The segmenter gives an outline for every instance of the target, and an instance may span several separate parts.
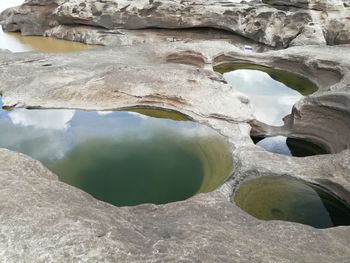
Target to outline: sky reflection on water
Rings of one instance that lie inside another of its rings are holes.
[[[291,109],[296,102],[302,98],[302,95],[298,92],[279,82],[271,78],[270,75],[262,71],[254,70],[239,69],[231,72],[224,73],[224,77],[231,86],[237,91],[248,96],[255,110],[256,119],[267,124],[277,126],[283,125],[283,117],[291,113]]]
[[[37,110],[17,109],[12,111],[0,110],[0,128],[2,132],[1,146],[7,148],[21,152],[26,153],[35,158],[41,160],[46,158],[51,159],[62,158],[66,152],[75,147],[79,143],[94,138],[104,137],[113,140],[122,140],[128,138],[132,138],[136,140],[145,140],[164,133],[171,133],[175,131],[183,136],[209,136],[214,134],[211,130],[193,122],[187,121],[180,122],[167,119],[161,119],[153,118],[132,112],[93,112],[70,110],[55,109],[51,110]]]
[[[147,203],[165,203],[187,199],[197,193],[211,191],[220,185],[232,170],[232,157],[228,146],[224,140],[210,128],[191,121],[177,121],[170,119],[149,117],[135,112],[88,111],[56,109],[42,110],[15,109],[11,111],[0,110],[0,147],[26,154],[40,161],[53,172],[59,176],[60,180],[84,190],[99,199],[120,206]],[[162,116],[174,117],[174,113],[168,112],[160,112]]]

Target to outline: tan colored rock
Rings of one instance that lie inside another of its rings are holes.
[[[243,52],[225,39],[208,40],[204,38],[189,41],[180,33],[181,41],[164,41],[164,35],[159,36],[159,31],[131,33],[127,31],[112,29],[115,34],[126,32],[125,41],[134,40],[119,46],[120,38],[108,39],[109,47],[69,54],[17,53],[0,51],[0,90],[6,106],[15,106],[96,109],[116,109],[138,105],[142,106],[170,108],[191,116],[195,120],[213,128],[229,140],[235,165],[235,172],[219,189],[211,193],[199,195],[184,201],[159,206],[149,205],[119,208],[99,201],[80,190],[58,181],[56,177],[38,162],[24,155],[0,149],[0,258],[6,262],[64,262],[68,261],[113,262],[296,262],[345,262],[349,258],[350,226],[320,230],[300,224],[277,221],[262,221],[253,218],[229,201],[241,182],[254,177],[270,175],[288,175],[317,183],[333,191],[346,201],[350,202],[349,100],[350,60],[349,45],[332,47],[322,46],[295,47],[284,50],[263,53]],[[287,135],[291,134],[314,136],[323,141],[336,154],[299,158],[278,155],[267,152],[252,143],[250,139],[250,125],[254,119],[249,101],[227,85],[222,77],[211,69],[215,64],[242,60],[295,72],[304,75],[319,85],[319,91],[297,103],[291,115],[286,118],[285,127],[273,127],[257,123],[252,132]],[[52,34],[87,33],[83,38],[93,40],[88,27],[77,29],[55,24],[50,30],[58,29]],[[312,41],[312,27],[304,27],[307,39]],[[273,36],[275,27],[269,27],[268,35]],[[300,44],[305,42],[300,33],[297,38]],[[17,13],[10,19],[23,19]],[[93,31],[97,38],[104,33]],[[96,6],[96,12],[100,12],[102,6]],[[142,43],[149,36],[154,39]]]
[[[153,28],[174,29],[197,28],[211,28],[224,30],[273,47],[288,47],[293,40],[297,38],[293,45],[300,45],[332,43],[349,43],[350,39],[346,32],[350,9],[343,6],[339,9],[327,9],[326,16],[324,12],[311,13],[309,7],[304,9],[297,9],[293,7],[281,9],[277,7],[257,2],[232,2],[228,3],[215,0],[207,1],[198,0],[189,2],[177,1],[125,1],[92,1],[88,0],[50,1],[39,4],[35,1],[28,0],[22,7],[5,10],[2,16],[2,24],[4,29],[8,31],[20,31],[24,34],[42,34],[54,27],[61,25],[91,26],[113,31],[117,29],[138,29]],[[339,34],[332,36],[328,36],[335,26]],[[320,32],[325,32],[326,39]],[[316,34],[310,33],[315,30]]]
[[[1,234],[0,251],[1,259],[5,262],[64,262],[68,261],[113,262],[153,262],[157,261],[176,262],[240,262],[293,262],[298,261],[341,262],[350,257],[348,248],[350,227],[342,227],[320,230],[299,224],[277,221],[261,221],[253,218],[231,203],[219,192],[197,196],[186,201],[157,206],[153,205],[144,205],[120,208],[98,201],[82,191],[61,182],[38,162],[20,154],[1,149],[0,154],[0,202]]]

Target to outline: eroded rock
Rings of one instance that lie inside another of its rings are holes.
[[[220,192],[196,196],[190,200],[160,206],[144,205],[133,207],[118,208],[96,200],[78,189],[62,183],[39,163],[23,155],[1,149],[0,154],[0,180],[2,187],[0,191],[1,214],[1,231],[0,254],[3,261],[10,262],[37,261],[81,261],[132,262],[138,261],[149,262],[159,261],[176,262],[192,262],[196,261],[211,262],[247,262],[277,262],[281,260],[292,262],[298,260],[324,262],[337,262],[346,260],[349,256],[349,227],[332,228],[320,231],[307,226],[285,222],[266,222],[255,219],[245,213],[235,205],[228,202]]]
[[[262,2],[272,5],[281,6],[289,6],[306,9],[311,9],[323,11],[336,10],[342,9],[344,7],[343,0],[292,0],[288,1],[284,0],[262,0]]]
[[[202,261],[207,262],[293,262],[297,261],[344,262],[349,258],[350,227],[342,227],[319,230],[303,225],[278,221],[266,222],[252,218],[229,201],[240,183],[250,178],[268,175],[288,175],[319,183],[349,202],[350,181],[349,150],[349,73],[350,69],[349,46],[328,47],[322,46],[297,47],[259,54],[242,52],[227,39],[205,40],[201,39],[186,41],[180,32],[181,41],[157,41],[166,38],[155,30],[151,35],[155,42],[145,41],[150,35],[145,31],[133,32],[126,29],[100,29],[96,26],[109,27],[111,21],[138,28],[141,19],[150,23],[180,23],[182,27],[202,26],[219,27],[208,22],[222,23],[222,10],[230,10],[220,28],[237,33],[246,28],[245,36],[270,45],[289,45],[294,41],[295,45],[309,43],[324,44],[326,39],[338,41],[340,34],[335,34],[330,37],[320,38],[327,28],[320,22],[318,10],[286,10],[257,3],[227,3],[212,1],[196,6],[194,2],[171,1],[159,2],[128,1],[129,5],[116,6],[116,1],[89,1],[83,6],[81,1],[41,1],[27,0],[25,6],[4,12],[5,24],[14,26],[14,30],[22,30],[21,24],[24,18],[33,16],[39,32],[64,37],[77,33],[86,35],[70,36],[73,40],[96,41],[117,45],[113,47],[84,51],[74,54],[51,54],[33,53],[16,54],[0,51],[0,89],[6,106],[99,109],[116,109],[138,105],[169,108],[179,111],[213,128],[228,138],[235,163],[235,170],[231,178],[216,191],[184,201],[160,206],[148,205],[120,208],[98,201],[82,191],[62,183],[39,163],[25,156],[0,149],[1,213],[0,257],[9,262],[34,261],[69,261],[152,262],[157,261],[184,262]],[[273,155],[254,145],[250,139],[250,125],[254,120],[249,100],[231,89],[220,75],[212,70],[213,64],[236,61],[250,62],[291,71],[304,75],[319,85],[319,92],[299,102],[290,116],[286,117],[284,127],[273,127],[257,123],[252,132],[287,135],[291,133],[308,136],[318,136],[337,154],[302,158]],[[34,13],[52,4],[52,17],[43,21]],[[238,29],[226,27],[227,21],[236,26],[235,17],[242,22],[249,9],[249,23]],[[286,27],[285,21],[291,22],[280,39],[273,37]],[[18,14],[30,6],[34,14]],[[173,8],[191,16],[177,16]],[[60,21],[71,21],[73,26],[60,25]],[[128,36],[123,39],[112,37],[124,33]],[[338,14],[339,10],[328,12],[329,17]],[[348,26],[341,22],[339,32]],[[170,16],[169,21],[164,22],[164,15]],[[268,25],[263,22],[271,21],[277,25]],[[206,20],[197,20],[203,13]],[[312,38],[314,28],[318,37]],[[110,18],[103,15],[116,14]]]
[[[1,67],[0,78],[4,80],[1,85],[1,90],[4,97],[4,103],[9,106],[19,104],[37,107],[57,107],[59,100],[65,107],[99,109],[112,109],[137,105],[146,105],[164,107],[172,109],[177,108],[188,111],[203,117],[210,117],[232,121],[240,121],[252,118],[250,108],[239,100],[239,96],[231,91],[228,85],[224,84],[221,76],[206,67],[211,62],[211,58],[223,50],[235,49],[235,47],[222,41],[210,41],[185,44],[179,43],[153,45],[149,44],[90,50],[91,52],[68,54],[59,56],[39,53],[29,54],[16,54],[2,53],[2,59],[4,63]],[[225,107],[231,103],[239,105],[239,107]],[[222,101],[221,105],[215,101]]]
[[[20,31],[24,34],[44,34],[48,30],[52,32],[52,28],[60,25],[91,26],[113,31],[120,28],[129,29],[161,28],[170,29],[201,28],[205,27],[225,30],[273,47],[288,47],[295,38],[293,45],[308,44],[324,44],[325,42],[333,44],[349,43],[350,39],[347,33],[347,26],[349,18],[349,8],[335,3],[322,2],[307,3],[304,9],[298,8],[282,9],[275,6],[253,1],[248,1],[221,2],[216,0],[206,1],[197,0],[192,2],[174,1],[88,1],[84,0],[66,1],[48,1],[40,4],[36,1],[27,0],[21,7],[9,9],[3,12],[1,23],[6,31]],[[310,12],[310,8],[318,9],[319,5],[323,8],[336,6],[335,10],[328,8],[327,12],[315,11]],[[56,36],[63,35],[58,33],[61,28],[55,28]],[[332,36],[330,32],[337,32]],[[324,32],[325,37],[319,32]],[[302,2],[297,0],[295,4]]]
[[[301,74],[307,77],[316,83],[320,90],[296,104],[290,116],[285,117],[285,123],[284,127],[272,127],[260,123],[254,122],[253,127],[253,135],[274,135],[278,134],[288,136],[293,135],[308,138],[322,144],[334,154],[350,148],[350,124],[349,98],[350,58],[347,54],[349,49],[348,45],[336,47],[296,47],[281,51],[247,55],[241,52],[229,52],[216,58],[215,63],[242,61],[249,63],[267,65]]]

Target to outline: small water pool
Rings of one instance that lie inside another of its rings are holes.
[[[1,132],[0,147],[24,153],[40,161],[58,176],[60,180],[77,187],[91,194],[96,198],[118,206],[135,205],[145,203],[151,203],[160,204],[187,199],[197,193],[211,191],[218,187],[232,171],[232,158],[228,144],[224,138],[209,128],[188,120],[184,115],[177,113],[156,109],[135,108],[124,112],[92,112],[73,110],[37,110],[17,109],[10,111],[0,110],[0,126]]]
[[[251,215],[259,219],[266,220],[279,220],[296,222],[312,226],[316,228],[326,228],[345,225],[350,225],[350,206],[342,200],[327,190],[317,185],[286,176],[282,177],[267,176],[250,180],[241,184],[234,197],[234,201],[238,206]]]
[[[285,71],[271,68],[259,65],[239,63],[233,63],[231,64],[223,64],[213,67],[215,71],[222,73],[227,82],[232,86],[234,90],[238,91],[248,96],[254,106],[256,119],[267,124],[277,126],[283,125],[283,118],[290,113],[294,104],[304,96],[312,94],[317,90],[317,86],[312,82],[306,78],[300,75]]]
[[[274,136],[270,137],[251,137],[255,144],[263,148],[267,151],[278,154],[286,155],[288,156],[303,157],[315,155],[328,154],[329,152],[325,149],[317,144],[303,139],[294,138],[290,138],[283,136]]]

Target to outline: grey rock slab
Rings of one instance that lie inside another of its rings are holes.
[[[158,206],[147,204],[134,207],[116,207],[97,200],[80,190],[60,182],[56,177],[38,162],[24,155],[0,149],[0,258],[6,262],[196,262],[346,262],[350,256],[350,227],[339,227],[321,230],[300,224],[276,221],[267,222],[254,219],[229,200],[241,182],[254,177],[269,175],[289,175],[318,183],[330,189],[349,202],[350,171],[349,156],[348,144],[349,96],[349,77],[350,61],[348,44],[334,47],[318,46],[297,47],[263,53],[246,53],[225,40],[201,40],[196,41],[162,42],[153,43],[121,45],[69,54],[19,53],[0,51],[0,88],[5,105],[20,107],[79,108],[84,109],[118,109],[137,105],[170,108],[191,116],[195,120],[212,127],[229,139],[235,164],[235,171],[229,180],[217,190],[211,193],[198,195],[185,201]],[[318,83],[319,91],[299,102],[295,107],[284,127],[260,126],[267,134],[278,133],[282,134],[299,133],[307,127],[314,126],[310,133],[329,142],[336,154],[303,158],[288,157],[268,153],[253,144],[249,137],[251,129],[249,125],[253,120],[251,104],[227,84],[220,74],[213,72],[212,66],[218,63],[244,61],[292,71],[303,75]],[[331,112],[336,112],[323,123],[321,116],[327,116]],[[328,121],[340,119],[338,126]],[[326,140],[329,134],[333,136],[332,140]]]
[[[0,181],[2,186],[0,193],[1,224],[0,229],[0,257],[5,262],[158,262],[294,262],[298,261],[313,262],[346,262],[350,255],[347,245],[350,241],[350,228],[343,227],[321,230],[298,224],[275,221],[267,222],[256,220],[225,199],[220,192],[199,195],[188,200],[159,206],[147,205],[132,207],[116,207],[99,201],[78,189],[61,182],[38,162],[24,155],[0,149]]]
[[[201,41],[196,43],[155,45],[147,44],[140,45],[97,49],[75,53],[57,55],[37,53],[12,54],[5,52],[0,53],[2,57],[0,67],[1,90],[3,95],[4,102],[7,106],[54,107],[80,108],[105,110],[140,105],[164,107],[172,109],[181,109],[186,113],[205,118],[224,119],[234,122],[239,122],[252,119],[251,108],[241,98],[238,94],[232,91],[228,85],[224,83],[222,77],[209,67],[212,58],[222,50],[231,50],[236,48],[225,42],[205,42]]]
[[[326,10],[311,12],[309,5],[303,9],[293,7],[281,8],[268,4],[264,4],[258,1],[234,1],[224,2],[215,0],[207,1],[200,0],[190,1],[150,1],[146,0],[136,1],[101,1],[81,0],[59,1],[46,1],[40,4],[36,1],[27,0],[21,7],[5,10],[0,17],[0,22],[6,31],[20,31],[24,34],[42,34],[60,25],[91,26],[112,30],[121,29],[137,29],[154,28],[175,29],[198,28],[210,28],[221,29],[273,47],[288,47],[294,39],[299,38],[292,45],[322,44],[326,43],[335,44],[349,43],[350,39],[348,34],[349,8],[343,5],[334,10],[334,6],[338,7],[337,3],[326,4]],[[63,35],[57,31],[63,28],[58,27],[56,31],[56,36]],[[315,3],[312,7],[319,7]],[[86,37],[79,40],[88,40]]]
[[[133,30],[121,29],[111,30],[98,28],[89,26],[63,25],[59,25],[45,31],[44,35],[50,37],[96,45],[111,46],[129,46],[139,44],[151,44],[155,45],[164,42],[181,42],[185,43],[203,41],[224,41],[233,45],[243,50],[246,45],[248,45],[252,47],[254,51],[261,52],[272,49],[271,47],[261,44],[238,35],[235,35],[227,31],[207,28],[187,29],[149,29]]]

